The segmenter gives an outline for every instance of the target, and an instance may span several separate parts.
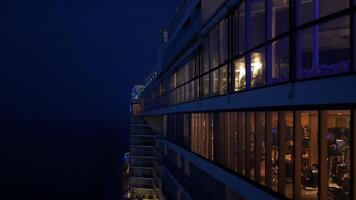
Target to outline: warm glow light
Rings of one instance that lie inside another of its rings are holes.
[[[241,80],[245,75],[245,69],[244,64],[243,62],[239,62],[239,63],[236,69],[235,70],[235,74],[238,73],[238,77],[235,77],[235,80]]]
[[[253,59],[251,65],[251,69],[253,73],[253,74],[257,74],[259,70],[263,69],[262,68],[262,64],[260,55],[256,53],[253,57]]]

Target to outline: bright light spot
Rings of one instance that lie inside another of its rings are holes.
[[[251,65],[251,69],[253,73],[253,74],[257,74],[259,70],[263,69],[262,68],[262,65],[261,58],[259,53],[255,53],[257,54],[254,54],[253,59]]]

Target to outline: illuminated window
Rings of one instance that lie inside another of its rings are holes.
[[[217,119],[217,121],[215,129],[217,131],[214,138],[214,151],[215,149],[214,156],[214,160],[218,163],[228,168],[233,169],[234,164],[232,161],[234,160],[233,157],[235,153],[234,144],[233,134],[230,129],[231,125],[230,121],[231,117],[230,118],[231,113],[229,112],[220,112],[215,115],[215,119]]]
[[[351,154],[350,139],[350,111],[342,110],[331,110],[322,112],[322,123],[321,127],[322,131],[322,161],[321,172],[323,173],[321,176],[321,199],[351,199],[350,189],[351,179],[351,163],[350,158]]]
[[[192,132],[191,133],[191,139],[192,139],[191,143],[192,151],[206,158],[206,159],[213,160],[213,148],[214,150],[213,141],[213,123],[212,118],[210,113],[205,113],[201,114],[192,114],[191,127]]]
[[[239,140],[240,140],[238,132],[238,124],[237,126],[238,120],[238,113],[236,112],[231,112],[230,116],[231,118],[230,122],[231,128],[230,132],[231,142],[231,150],[230,148],[231,156],[231,163],[230,161],[231,166],[230,168],[236,172],[238,172],[238,165],[240,157],[239,152]]]
[[[318,111],[296,111],[295,144],[295,154],[296,152],[295,167],[296,175],[301,174],[301,177],[295,176],[295,198],[300,199],[318,199],[319,175],[319,171],[318,130]]]
[[[278,126],[278,112],[267,112],[266,115],[266,186],[271,187],[274,191],[278,191],[278,172],[279,174],[278,165],[278,157],[279,153],[278,152],[279,147]]]
[[[245,112],[238,112],[237,117],[237,124],[238,150],[238,158],[237,168],[238,172],[242,174],[242,175],[246,175],[246,151],[246,135],[245,137],[246,131],[246,127]]]
[[[234,62],[234,91],[238,91],[243,90],[246,88],[246,75],[245,60],[244,58],[240,58]]]
[[[266,153],[265,145],[266,147],[265,138],[265,113],[263,112],[255,112],[255,164],[255,180],[260,183],[264,185],[265,185],[266,170],[265,165],[266,167],[266,156],[265,151]]]
[[[260,87],[264,85],[265,85],[265,52],[264,47],[261,48],[251,54],[251,87]]]
[[[279,112],[279,156],[278,160],[279,168],[278,166],[279,172],[279,181],[278,179],[279,187],[279,192],[283,194],[287,197],[292,199],[293,197],[294,167],[293,169],[294,159],[293,154],[294,144],[293,139],[294,135],[293,130],[293,112],[289,111]]]
[[[255,122],[254,113],[252,112],[247,112],[246,115],[246,161],[246,176],[251,179],[254,180],[255,180]]]

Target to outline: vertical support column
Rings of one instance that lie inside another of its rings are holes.
[[[231,140],[232,145],[231,152],[230,151],[232,158],[232,169],[236,172],[237,170],[238,160],[241,158],[236,156],[238,156],[238,139],[237,122],[237,112],[231,112],[231,117],[230,122],[231,128],[231,132],[232,142]]]
[[[195,129],[195,114],[190,114],[191,117],[190,120],[191,118],[190,123],[190,131],[191,129],[190,136],[190,144],[189,146],[191,151],[194,152],[195,150],[194,145]]]
[[[233,113],[229,112],[227,114],[227,124],[226,128],[227,128],[228,139],[226,140],[227,144],[228,142],[227,155],[230,155],[226,158],[229,160],[227,160],[229,168],[233,170],[234,168],[234,157],[235,153],[234,148],[234,136],[231,122],[232,114]]]
[[[251,39],[252,31],[251,26],[252,22],[251,17],[251,0],[246,0],[245,3],[245,10],[246,15],[245,18],[245,49],[246,51],[250,49],[251,45]],[[252,88],[251,87],[251,55],[250,53],[245,56],[246,78],[246,89]]]
[[[266,180],[266,186],[270,188],[272,187],[272,157],[271,159],[272,151],[272,112],[266,112],[266,128],[265,147],[265,154],[266,160],[265,158],[266,166],[265,172],[266,174],[265,176]]]
[[[192,130],[190,125],[191,123],[191,119],[192,121],[191,117],[192,115],[193,114],[189,113],[187,115],[188,120],[187,118],[187,124],[188,128],[187,126],[188,132],[188,145],[187,143],[188,148],[188,150],[191,145],[191,138]]]
[[[246,139],[245,132],[246,134],[245,125],[245,113],[238,112],[237,118],[238,132],[237,130],[238,136],[238,172],[242,174],[243,175],[245,175],[245,167],[246,159],[245,155],[246,147]]]
[[[285,142],[286,140],[286,136],[285,111],[280,111],[282,112],[279,112],[278,122],[279,130],[279,146],[278,161],[279,159],[278,166],[279,170],[278,185],[278,191],[282,194],[286,193],[285,192],[285,178],[286,174],[285,159],[285,150],[286,146]]]
[[[301,158],[302,152],[301,154],[302,139],[302,135],[301,116],[301,111],[295,111],[294,128],[295,128],[294,137],[294,165],[295,163],[294,171],[295,179],[294,186],[294,190],[293,195],[294,193],[294,199],[301,199],[301,176],[300,178],[301,170]]]
[[[220,135],[217,134],[221,129],[219,121],[219,113],[214,112],[214,113],[210,114],[212,115],[212,138],[212,151],[214,159],[213,160],[217,163],[222,164],[222,160],[221,153],[222,150],[221,139]]]
[[[215,142],[214,144],[215,136],[214,138],[215,128],[213,128],[217,125],[214,119],[214,113],[208,113],[207,115],[209,123],[208,130],[208,138],[210,142],[209,141],[210,147],[210,148],[208,147],[210,151],[209,154],[210,159],[213,161],[215,160],[214,147],[215,149]]]
[[[329,166],[328,155],[328,150],[327,131],[327,127],[328,115],[327,111],[323,110],[321,111],[320,112],[320,116],[319,120],[320,120],[319,126],[320,134],[319,138],[320,154],[320,164],[319,189],[319,199],[327,199],[329,176],[329,169],[328,164]]]
[[[355,183],[356,183],[355,179],[356,175],[356,138],[356,110],[351,110],[351,133],[350,131],[351,139],[352,143],[350,144],[351,146],[352,154],[351,152],[352,158],[351,163],[352,167],[351,176],[351,187],[349,188],[355,188]],[[356,194],[354,189],[351,189],[352,199],[355,200],[356,200]]]
[[[196,136],[196,145],[197,151],[196,153],[200,152],[203,153],[203,150],[201,146],[202,146],[202,142],[208,142],[206,141],[205,140],[205,136],[203,134],[205,130],[207,125],[206,124],[205,117],[204,119],[204,114],[200,113],[198,114],[197,115],[197,119],[196,119],[198,126],[196,128],[197,133]],[[201,154],[204,156],[205,156],[205,154]]]
[[[254,143],[254,155],[255,153],[254,160],[254,171],[255,181],[259,183],[261,174],[260,175],[261,168],[260,170],[261,163],[260,165],[261,157],[261,138],[262,130],[260,122],[261,118],[260,120],[261,117],[259,112],[255,112],[254,115],[254,119],[255,123],[254,124],[255,128]]]
[[[251,146],[251,139],[250,134],[251,136],[251,116],[250,118],[251,113],[250,112],[246,112],[245,121],[246,121],[245,132],[246,133],[245,138],[245,173],[248,178],[251,178],[251,152],[250,150]]]

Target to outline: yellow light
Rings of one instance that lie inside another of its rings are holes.
[[[253,73],[253,74],[257,74],[259,70],[261,70],[263,66],[262,65],[260,54],[261,53],[256,53],[253,55],[253,59],[251,65],[251,69]]]
[[[245,67],[244,62],[239,62],[238,66],[237,64],[237,69],[235,69],[235,72],[240,74],[238,74],[238,78],[240,81],[245,75]],[[235,78],[236,80],[237,78],[237,77]]]

